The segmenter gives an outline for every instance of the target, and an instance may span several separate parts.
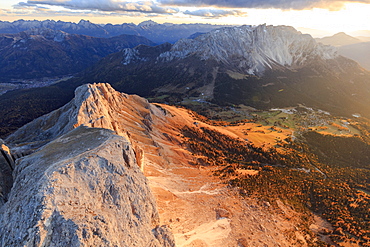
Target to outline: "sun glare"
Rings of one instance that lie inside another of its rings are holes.
[[[236,17],[232,18],[225,18],[224,21],[229,20],[232,24],[239,23],[248,24],[255,25],[265,23],[269,25],[291,25],[297,28],[313,29],[326,31],[329,34],[333,34],[339,32],[352,32],[358,30],[370,30],[370,5],[355,3],[346,3],[343,9],[336,11],[332,11],[325,9],[299,10],[301,11],[293,10],[285,11],[277,9],[252,9],[248,10],[248,16],[241,18]]]

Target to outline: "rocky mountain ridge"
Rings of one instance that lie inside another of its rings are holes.
[[[173,234],[166,228],[159,225],[158,211],[146,179],[140,171],[151,156],[157,156],[159,150],[153,146],[153,141],[149,134],[152,125],[164,117],[164,112],[138,96],[122,94],[105,84],[85,85],[77,89],[75,99],[63,107],[28,124],[5,140],[11,146],[12,156],[17,157],[13,188],[10,194],[5,194],[6,203],[2,209],[3,216],[0,220],[4,230],[0,233],[2,245],[13,246],[25,244],[36,246],[52,245],[57,246],[88,246],[93,245],[116,246],[174,246]],[[25,210],[15,214],[12,210],[15,206]],[[10,182],[2,179],[6,188]],[[8,235],[5,231],[11,232],[14,228],[14,234]],[[30,135],[37,129],[37,133]],[[95,127],[90,129],[85,126]]]
[[[13,148],[14,155],[18,154],[27,154],[58,137],[67,133],[77,127],[82,125],[95,128],[104,128],[112,130],[117,134],[123,136],[130,141],[139,132],[144,135],[149,135],[152,124],[165,121],[165,113],[159,108],[152,105],[146,100],[135,95],[129,95],[115,91],[109,84],[93,84],[80,86],[76,89],[74,99],[64,106],[39,118],[20,128],[6,139],[6,142],[15,145],[23,143],[29,143],[29,145],[22,145]],[[143,166],[143,158],[141,149],[147,145],[152,144],[151,137],[147,136],[148,142],[144,141],[137,145],[135,141],[131,143],[136,152],[138,165]]]
[[[369,39],[370,37],[353,37],[343,32],[340,32],[332,36],[320,38],[316,38],[315,40],[323,44],[335,46],[338,50],[338,54],[348,58],[352,59],[360,64],[364,69],[370,70],[369,52],[369,48],[370,44]]]
[[[45,28],[34,28],[15,34],[0,34],[0,55],[2,59],[0,62],[0,82],[6,82],[15,79],[21,79],[38,78],[73,74],[87,68],[99,60],[107,55],[121,50],[128,47],[134,47],[140,44],[153,45],[155,44],[145,38],[131,35],[125,35],[109,38],[96,38],[84,35],[70,34],[62,31]]]
[[[316,38],[315,40],[325,45],[330,45],[338,47],[346,45],[357,44],[355,43],[359,43],[363,42],[359,39],[355,37],[353,37],[343,32],[339,32],[341,33],[337,33],[331,36],[320,38]]]
[[[164,226],[159,226],[159,217],[155,201],[148,186],[147,181],[136,162],[135,154],[130,145],[125,138],[114,135],[111,131],[103,129],[89,129],[85,127],[80,127],[47,144],[41,149],[34,153],[17,160],[16,168],[14,172],[14,184],[7,201],[1,209],[0,224],[0,242],[2,246],[128,246],[175,246],[171,232]]]
[[[183,59],[189,56],[198,56],[202,60],[208,60],[213,59],[226,65],[228,65],[235,70],[252,75],[262,75],[265,70],[279,67],[298,68],[303,66],[311,59],[316,58],[328,60],[336,58],[338,56],[334,48],[317,44],[311,36],[302,34],[291,27],[283,26],[272,26],[260,25],[258,26],[245,26],[217,29],[205,34],[201,35],[194,39],[183,39],[174,44],[170,51],[165,52],[159,55],[159,60],[171,61],[175,59]]]

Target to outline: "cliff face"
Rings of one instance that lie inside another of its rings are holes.
[[[159,226],[159,218],[155,201],[151,193],[146,179],[137,165],[135,154],[130,144],[125,138],[115,135],[109,130],[80,127],[49,143],[36,152],[17,161],[14,184],[7,203],[1,208],[0,225],[1,246],[170,246],[174,246],[172,235],[166,228]]]

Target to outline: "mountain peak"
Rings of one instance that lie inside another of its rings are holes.
[[[338,46],[342,46],[352,44],[359,43],[362,41],[343,32],[339,32],[331,36],[321,38],[319,39],[315,39],[319,42],[326,45]]]
[[[131,144],[125,138],[113,134],[111,130],[95,128],[88,128],[81,126],[47,144],[40,150],[19,160],[14,171],[15,180],[7,202],[1,209],[0,222],[2,226],[0,230],[2,246],[92,246],[162,246],[175,247],[174,240],[169,228],[159,225],[160,220],[155,199],[148,185],[148,181],[141,171],[137,163],[136,153]],[[15,213],[14,208],[20,209]]]
[[[60,108],[35,120],[24,126],[7,138],[7,142],[13,143],[32,142],[37,146],[37,142],[41,145],[46,140],[52,140],[59,136],[64,134],[77,127],[82,125],[90,127],[103,128],[113,130],[117,134],[127,137],[129,131],[135,132],[138,125],[141,130],[150,128],[151,122],[147,119],[151,119],[154,121],[163,117],[163,113],[159,109],[152,105],[146,100],[136,95],[128,95],[117,91],[108,84],[104,83],[95,83],[93,84],[86,84],[76,88],[74,99],[67,104]],[[133,117],[136,121],[131,127],[127,126],[123,128],[121,123],[126,121],[131,122]],[[35,126],[42,126],[40,129]]]
[[[88,20],[81,19],[78,24],[92,23]]]
[[[146,27],[159,25],[159,24],[151,20],[146,20],[148,21],[144,21],[138,24],[139,27]]]
[[[350,36],[344,32],[339,32],[333,35],[334,36]]]
[[[85,28],[89,28],[93,26],[94,26],[96,25],[92,23],[88,20],[81,19],[78,24],[78,25],[83,27]]]
[[[268,26],[264,25],[254,26],[245,26],[236,27],[229,27],[213,30],[197,37],[193,40],[183,39],[174,44],[171,51],[161,54],[160,57],[168,61],[177,58],[183,58],[194,55],[199,56],[203,60],[213,59],[224,64],[240,69],[242,73],[255,74],[262,74],[266,69],[270,69],[282,66],[295,67],[300,66],[310,59],[318,57],[325,59],[331,59],[337,56],[336,50],[316,43],[314,39],[309,35],[302,34],[292,27],[286,26]]]

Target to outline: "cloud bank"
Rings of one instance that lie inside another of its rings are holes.
[[[83,0],[29,0],[26,4],[35,5],[41,5],[58,6],[66,8],[73,10],[93,10],[111,12],[120,12],[118,11],[127,12],[138,12],[147,13],[168,14],[177,13],[179,9],[170,7],[163,7],[151,1],[147,1],[129,2],[125,1],[105,0],[89,0],[91,1]]]
[[[232,10],[214,9],[200,9],[192,11],[187,10],[183,13],[189,15],[202,17],[209,18],[217,18],[231,16],[244,16],[248,15],[244,12],[236,10]]]
[[[177,6],[197,6],[201,7],[210,6],[214,7],[237,8],[272,8],[288,10],[290,9],[295,10],[301,10],[306,9],[319,8],[335,10],[342,8],[344,4],[349,2],[356,3],[365,3],[369,4],[370,0],[159,0],[160,3],[164,5]]]
[[[27,2],[21,2],[13,6],[13,14],[20,14],[29,12],[39,14],[54,13],[58,15],[63,12],[68,15],[72,15],[78,13],[87,13],[93,11],[95,15],[114,15],[137,16],[139,15],[148,17],[155,16],[165,16],[181,13],[190,16],[195,16],[209,19],[213,18],[215,19],[229,16],[242,17],[247,15],[242,9],[254,8],[261,9],[301,10],[308,9],[319,8],[331,10],[339,10],[343,7],[345,3],[361,3],[370,4],[370,0],[146,0],[75,0],[27,0]],[[189,7],[196,7],[196,10]],[[62,7],[62,9],[54,7]]]

